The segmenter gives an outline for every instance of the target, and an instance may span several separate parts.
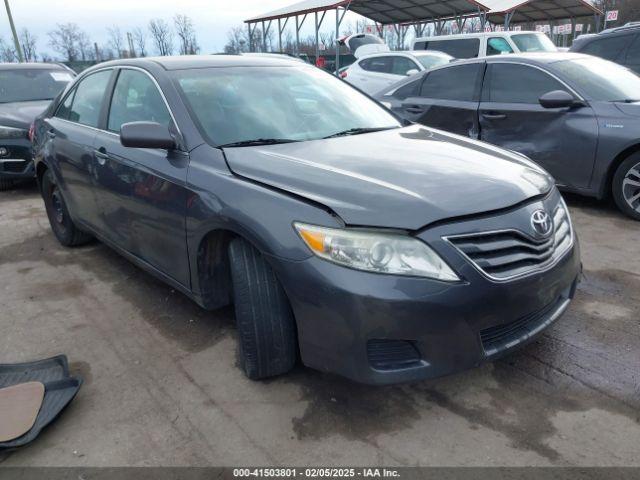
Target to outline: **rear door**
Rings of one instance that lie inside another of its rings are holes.
[[[74,220],[78,220],[99,231],[104,228],[98,206],[92,179],[95,169],[94,143],[101,114],[105,106],[106,95],[113,70],[107,69],[86,76],[69,92],[52,117],[46,120],[45,143],[42,150],[49,165],[54,169],[64,196]]]
[[[640,75],[640,33],[635,36],[633,41],[628,48],[626,56],[625,65],[626,66]]]
[[[576,187],[588,187],[592,173],[598,137],[598,127],[595,115],[590,106],[568,108],[543,108],[537,100],[544,94],[557,89],[573,93],[566,85],[541,68],[523,64],[494,62],[488,64],[485,76],[479,113],[481,140],[527,155],[552,174],[560,184]]]
[[[397,81],[397,77],[391,73],[393,66],[393,57],[384,55],[386,56],[374,56],[365,58],[359,61],[358,64],[361,70],[356,70],[352,79],[354,85],[369,94],[374,94],[378,92],[393,83],[394,77]]]
[[[484,68],[484,61],[462,65],[453,65],[434,70],[427,74],[421,86],[418,96],[409,97],[404,100],[401,107],[402,115],[409,120],[433,127],[473,138],[479,138],[478,112],[481,80]]]
[[[158,86],[150,74],[138,69],[122,68],[119,72],[111,100],[105,131],[100,132],[96,137],[94,153],[99,160],[96,173],[99,201],[107,226],[110,240],[181,284],[189,286],[189,274],[185,232],[185,221],[188,192],[186,182],[189,156],[186,152],[174,150],[128,148],[121,145],[119,133],[121,124],[138,121],[148,121],[160,123],[171,130],[176,130],[170,111]]]

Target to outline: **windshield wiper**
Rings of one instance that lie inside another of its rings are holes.
[[[346,136],[356,135],[381,131],[393,129],[398,127],[370,127],[368,128],[353,128],[346,130],[324,137],[326,139],[339,137]]]
[[[621,99],[623,100],[619,100],[613,101],[616,103],[635,103],[640,102],[640,99]]]
[[[270,139],[264,138],[254,139],[235,142],[219,145],[219,148],[242,147],[269,145],[292,143],[299,142],[299,140],[287,139],[278,139],[274,138]]]

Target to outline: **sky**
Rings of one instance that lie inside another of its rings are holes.
[[[132,30],[136,26],[147,26],[151,18],[163,18],[169,22],[176,13],[187,14],[194,22],[202,53],[211,53],[221,51],[226,43],[228,30],[233,27],[242,25],[243,20],[295,3],[298,0],[106,0],[9,0],[17,30],[27,27],[38,38],[38,51],[54,54],[48,46],[48,32],[54,29],[57,23],[75,22],[89,34],[90,38],[100,44],[106,44],[108,40],[107,27],[118,26],[124,32]],[[11,41],[11,34],[3,3],[0,1],[0,36],[6,41]],[[349,22],[361,17],[350,13],[344,21]],[[332,31],[332,22],[327,20],[327,30]],[[303,35],[312,33],[312,29],[303,31]],[[148,48],[152,46],[148,38]]]

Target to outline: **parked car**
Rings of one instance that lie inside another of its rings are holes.
[[[419,51],[438,51],[446,53],[458,59],[476,58],[515,53],[546,52],[554,52],[558,49],[544,33],[531,31],[504,31],[502,32],[491,32],[473,33],[416,38],[412,44],[412,50]]]
[[[380,94],[377,98],[405,119],[484,141],[527,155],[553,175],[561,188],[585,195],[602,198],[612,193],[619,208],[632,218],[640,219],[640,77],[619,65],[591,56],[567,53],[493,56],[482,60],[468,60],[434,70],[401,83]]]
[[[397,51],[372,54],[360,58],[340,74],[341,78],[368,94],[373,95],[407,77],[432,68],[449,63],[454,59],[449,55],[439,52],[401,52]]]
[[[621,27],[609,29],[597,34],[582,35],[575,40],[570,50],[571,52],[575,52],[593,55],[618,63],[629,68],[640,74],[640,22],[634,22]]]
[[[77,246],[94,236],[209,310],[234,303],[242,367],[249,378],[259,379],[287,372],[294,365],[298,351],[307,366],[374,384],[396,383],[447,374],[499,357],[532,340],[564,313],[575,292],[581,268],[578,242],[567,209],[551,178],[525,156],[417,125],[406,127],[387,110],[333,75],[299,62],[237,56],[187,56],[112,61],[85,71],[65,93],[45,120],[48,138],[36,157],[38,179],[53,232],[63,246]]]
[[[26,64],[0,63],[0,191],[10,189],[17,180],[34,178],[31,143],[29,136],[29,130],[35,118],[45,110],[53,98],[57,96],[73,78],[73,74],[65,67],[60,65],[30,63]]]

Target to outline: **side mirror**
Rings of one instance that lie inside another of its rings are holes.
[[[406,72],[406,73],[407,76],[411,76],[419,73],[419,70],[417,69],[411,69]]]
[[[580,103],[576,101],[574,97],[569,93],[563,90],[557,90],[546,93],[539,98],[539,102],[542,107],[550,109],[553,108],[568,108],[579,105]]]
[[[176,142],[167,127],[154,122],[132,122],[121,125],[120,140],[122,145],[126,147],[137,148],[158,149],[173,150],[176,146]]]

